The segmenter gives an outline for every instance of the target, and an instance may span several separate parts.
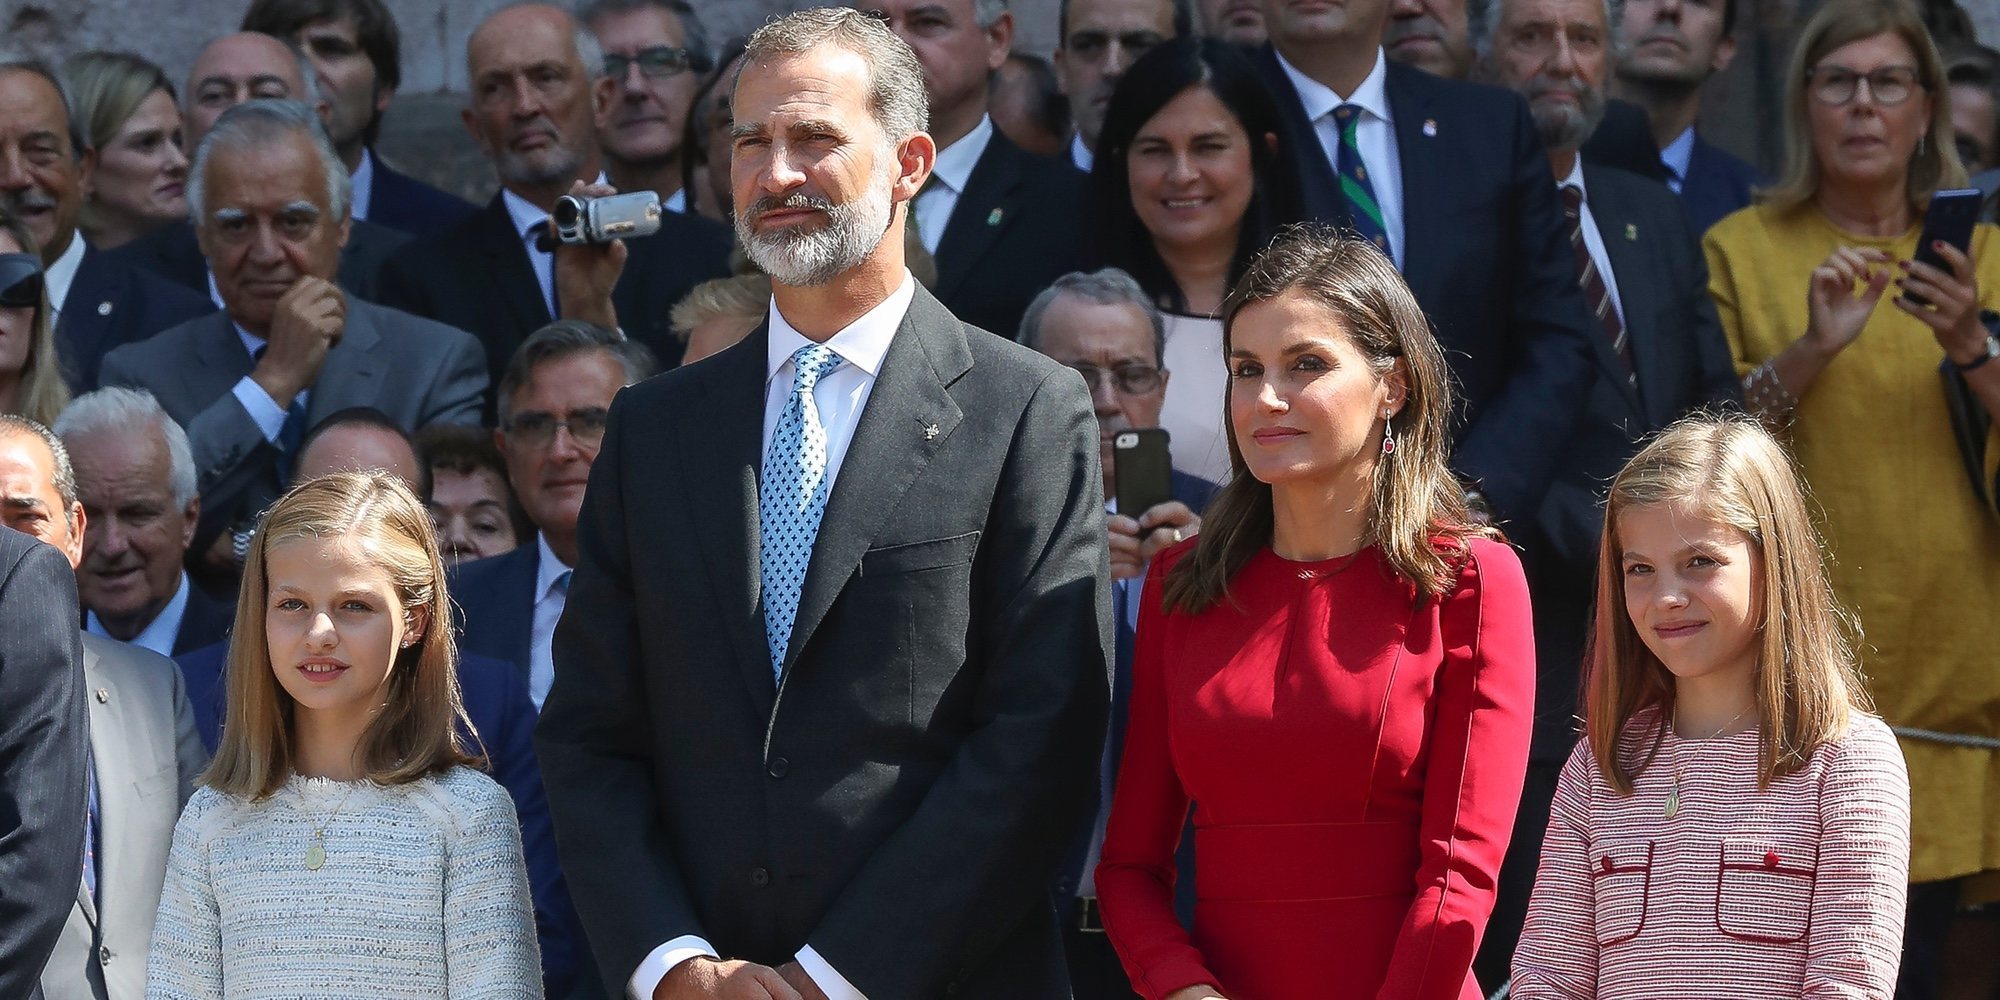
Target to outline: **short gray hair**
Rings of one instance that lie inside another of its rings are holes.
[[[504,431],[511,415],[512,397],[532,380],[534,369],[545,362],[590,351],[604,351],[624,368],[624,384],[631,385],[650,377],[657,369],[657,361],[651,350],[641,343],[627,339],[623,334],[583,320],[561,319],[546,325],[535,331],[516,349],[500,382],[496,398],[499,424]]]
[[[62,103],[65,125],[72,148],[72,159],[80,162],[88,145],[84,123],[70,94],[70,89],[49,63],[41,59],[0,49],[0,72],[18,72],[40,77],[54,89]]]
[[[602,16],[652,9],[659,9],[673,14],[680,22],[684,35],[684,47],[703,60],[713,60],[716,54],[706,29],[697,11],[684,0],[586,0],[575,8],[573,15],[578,22],[587,28]],[[601,55],[598,64],[587,67],[593,77],[601,74]]]
[[[975,0],[974,6],[976,23],[983,29],[991,28],[1009,9],[1009,0]]]
[[[1058,278],[1031,301],[1023,315],[1018,337],[1022,345],[1039,350],[1040,329],[1045,312],[1056,299],[1066,294],[1100,305],[1128,304],[1135,307],[1145,316],[1154,333],[1155,365],[1164,365],[1164,318],[1159,309],[1134,278],[1120,268],[1108,267],[1094,272],[1071,272]]]
[[[878,124],[891,142],[899,142],[929,128],[929,105],[922,68],[911,48],[879,19],[849,8],[811,8],[769,21],[750,36],[737,78],[750,65],[773,57],[797,55],[826,44],[836,44],[862,56],[870,71],[869,106]],[[1005,0],[980,0],[981,4],[997,4],[1004,12]]]
[[[1482,58],[1489,55],[1498,30],[1502,4],[1507,0],[1468,0],[1468,23],[1469,39],[1477,55]],[[1614,68],[1617,57],[1625,50],[1625,44],[1619,29],[1625,0],[1603,0],[1606,18],[1605,48],[1612,63],[1607,68]]]
[[[296,100],[256,99],[231,107],[223,113],[199,143],[191,165],[186,193],[191,220],[198,229],[206,226],[206,178],[210,162],[217,149],[241,150],[267,147],[289,135],[306,136],[320,161],[328,193],[330,215],[335,221],[347,217],[351,198],[351,177],[334,148],[322,121],[310,105]]]
[[[0,438],[12,435],[24,435],[39,438],[47,447],[53,458],[53,485],[63,508],[64,519],[74,531],[76,525],[69,515],[78,499],[74,470],[68,451],[59,437],[46,426],[31,418],[17,414],[0,412]]]
[[[177,508],[184,509],[197,497],[197,472],[186,433],[147,390],[121,387],[106,387],[79,396],[62,411],[52,430],[67,443],[82,437],[103,433],[128,434],[137,428],[149,425],[157,428],[168,455],[168,487]]]

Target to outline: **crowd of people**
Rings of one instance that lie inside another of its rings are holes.
[[[716,39],[684,0],[517,4],[486,15],[467,41],[465,124],[500,184],[481,207],[404,174],[373,148],[401,80],[399,28],[383,0],[255,0],[180,76],[130,52],[0,56],[0,525],[0,701],[0,997],[107,1000],[285,997],[1288,1000],[1303,998],[1945,997],[1955,987],[1946,941],[2000,898],[2000,689],[1984,629],[2000,580],[2000,227],[1927,228],[1934,195],[1968,187],[2000,211],[2000,61],[1948,2],[1823,0],[1799,29],[1769,121],[1784,150],[1769,176],[1704,137],[1699,110],[1744,30],[1739,0],[1061,0],[1051,58],[1016,50],[1007,0],[875,0],[778,16],[746,38]],[[560,243],[550,225],[559,198],[657,193],[659,232],[607,244]]]

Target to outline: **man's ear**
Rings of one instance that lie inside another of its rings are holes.
[[[1011,12],[1003,12],[992,25],[984,29],[988,40],[988,72],[996,72],[1003,67],[1011,50],[1011,44],[1014,33],[1014,23]]]
[[[1719,40],[1711,64],[1711,70],[1715,73],[1724,72],[1731,63],[1736,53],[1737,43],[1734,34],[1724,36]]]
[[[78,159],[79,193],[84,198],[89,198],[93,193],[95,171],[99,160],[98,151],[93,147],[86,147],[82,154]]]
[[[892,190],[893,199],[897,201],[912,201],[935,169],[937,150],[934,139],[927,133],[918,132],[903,141],[898,148],[898,175]]]

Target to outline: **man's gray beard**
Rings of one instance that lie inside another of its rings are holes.
[[[557,183],[572,178],[582,162],[582,155],[566,147],[553,147],[545,153],[547,166],[538,166],[530,157],[508,151],[501,152],[496,162],[496,171],[503,183],[522,186],[542,186]]]
[[[751,261],[779,284],[795,287],[820,287],[864,261],[877,247],[889,227],[893,206],[889,176],[878,179],[867,193],[840,205],[799,193],[773,203],[760,202],[734,220],[738,239]],[[808,207],[826,213],[826,224],[812,231],[789,230],[761,233],[754,231],[751,220],[774,207]]]
[[[1601,91],[1584,91],[1580,105],[1553,105],[1537,101],[1530,95],[1531,114],[1546,149],[1554,153],[1578,150],[1589,138],[1602,121],[1605,111],[1605,101]]]

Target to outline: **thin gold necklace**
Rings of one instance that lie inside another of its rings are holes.
[[[314,823],[312,811],[308,806],[306,810],[308,821],[313,827],[313,839],[305,854],[304,863],[308,871],[320,871],[327,859],[324,843],[324,832],[345,805],[357,783],[347,783],[346,790],[339,801],[323,822]],[[305,800],[304,793],[301,789],[301,801],[303,807]]]
[[[1669,790],[1663,817],[1670,820],[1676,817],[1680,810],[1681,798],[1681,772],[1679,766],[1679,743],[1677,743],[1671,755],[1671,762],[1673,783]],[[1747,707],[1705,739],[1712,740],[1717,738],[1743,718],[1750,709]]]

